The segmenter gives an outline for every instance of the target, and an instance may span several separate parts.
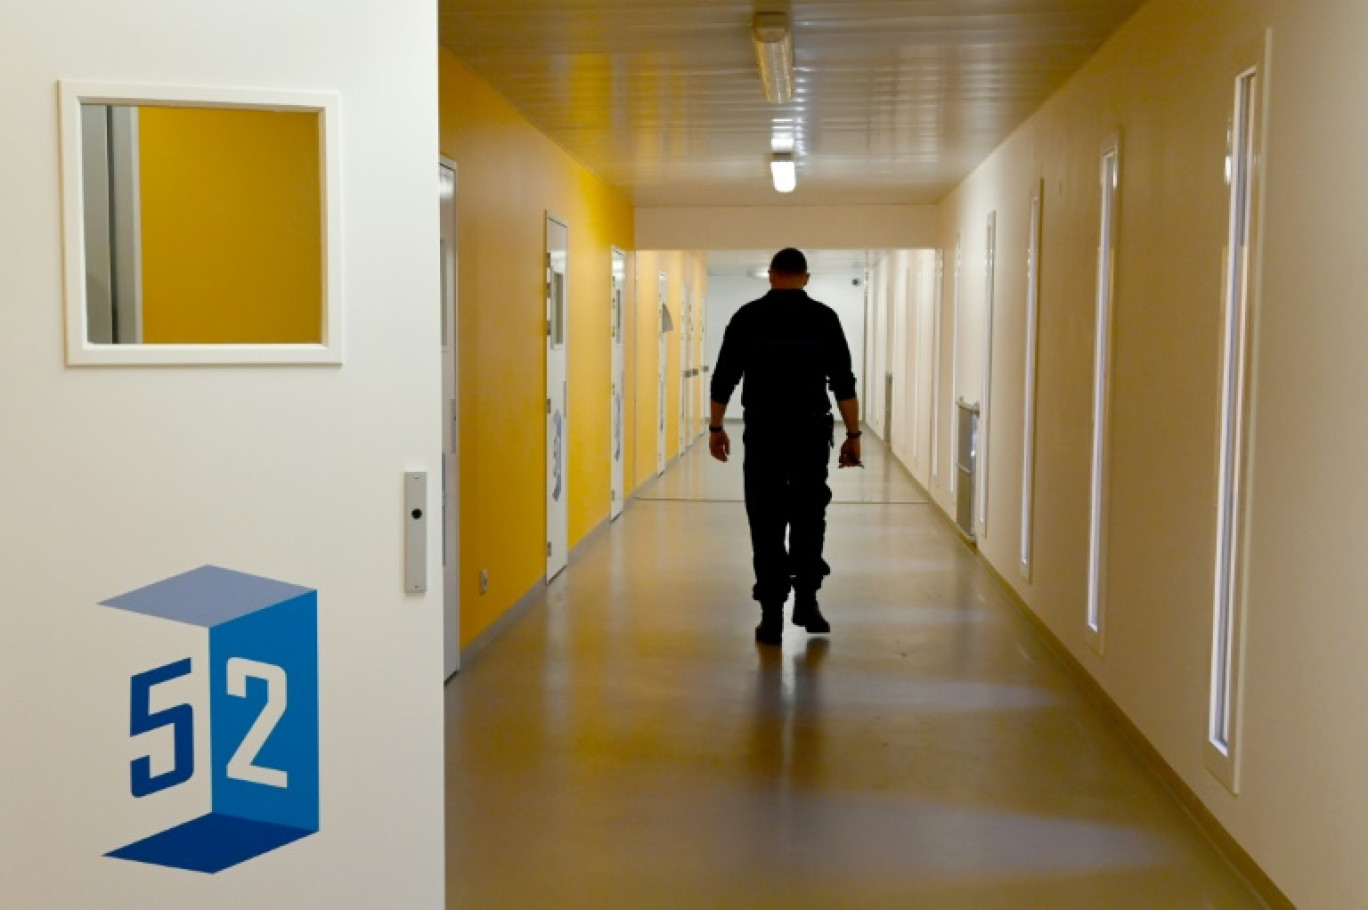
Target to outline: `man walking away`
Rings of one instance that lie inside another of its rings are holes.
[[[769,271],[770,293],[741,307],[727,326],[711,385],[710,454],[726,463],[731,444],[722,422],[732,393],[743,378],[745,500],[752,542],[755,582],[752,595],[761,605],[761,620],[755,631],[758,643],[780,645],[783,627],[783,608],[790,590],[794,591],[793,623],[811,634],[828,634],[831,627],[820,611],[816,593],[830,569],[823,557],[826,509],[832,497],[827,483],[834,424],[827,388],[834,395],[846,432],[838,463],[841,468],[860,465],[859,409],[849,347],[836,313],[804,292],[810,278],[806,257],[791,247],[774,255]]]

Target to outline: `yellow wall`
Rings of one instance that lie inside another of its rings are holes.
[[[693,294],[692,367],[700,372],[691,380],[694,384],[694,395],[690,418],[693,423],[689,437],[696,443],[706,431],[708,390],[707,377],[700,371],[707,353],[702,329],[706,323],[706,305],[708,294],[708,275],[705,255],[700,253],[690,253],[687,260],[692,281],[691,285]]]
[[[655,477],[657,460],[659,404],[658,395],[659,348],[658,343],[659,276],[663,272],[667,279],[667,303],[675,329],[666,336],[666,375],[667,379],[665,459],[667,465],[680,454],[679,433],[683,334],[681,316],[684,284],[690,284],[694,302],[694,365],[701,364],[700,327],[703,323],[707,285],[706,263],[701,255],[687,251],[638,251],[637,256],[637,329],[634,347],[636,355],[635,399],[638,418],[635,430],[636,452],[633,488]]]
[[[1363,152],[1368,146],[1368,121],[1345,88],[1368,82],[1361,37],[1368,32],[1368,5],[1259,0],[1153,0],[1079,74],[942,204],[941,245],[950,257],[956,235],[964,237],[967,305],[982,310],[983,221],[995,209],[999,218],[989,532],[980,549],[1119,705],[1184,781],[1299,908],[1368,907],[1368,820],[1354,808],[1368,801],[1368,782],[1359,767],[1368,742],[1360,701],[1368,686],[1368,612],[1361,607],[1368,576],[1361,553],[1368,486],[1354,458],[1368,448],[1368,421],[1362,400],[1368,259],[1360,250],[1368,228]],[[1222,273],[1229,201],[1223,172],[1235,77],[1261,59],[1266,28],[1273,46],[1268,144],[1260,161],[1266,183],[1262,269],[1258,272],[1246,618],[1239,754],[1243,772],[1239,796],[1231,795],[1203,763],[1212,644]],[[1095,270],[1099,215],[1099,149],[1106,134],[1122,131],[1122,166],[1111,408],[1105,654],[1097,654],[1085,640]],[[1018,571],[1026,246],[1030,187],[1045,180],[1037,433],[1035,570],[1029,582]],[[941,403],[941,469],[948,463],[949,395]],[[942,310],[950,327],[950,275]],[[942,389],[951,381],[946,340]]]
[[[158,107],[143,107],[139,113],[139,141],[144,343],[320,343],[322,336],[322,246],[319,117],[315,113]]]
[[[634,216],[629,203],[526,121],[502,96],[447,52],[440,51],[440,152],[458,165],[461,446],[461,564],[462,643],[469,643],[528,591],[545,572],[544,278],[545,216],[550,211],[569,225],[569,542],[572,547],[608,516],[610,499],[610,339],[611,246],[631,250]],[[490,589],[481,596],[477,578],[481,569],[489,571]]]

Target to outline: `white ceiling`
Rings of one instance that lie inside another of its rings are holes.
[[[789,3],[745,0],[439,0],[441,43],[509,98],[533,123],[640,206],[936,203],[1072,74],[1138,6],[1142,0],[835,0]],[[762,96],[749,29],[755,11],[791,9],[798,87],[793,103],[770,106]],[[768,165],[774,135],[792,132],[799,156],[799,189],[786,197],[772,191]]]

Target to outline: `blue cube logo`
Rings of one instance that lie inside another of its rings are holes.
[[[131,794],[140,800],[187,784],[197,776],[196,724],[207,720],[209,733],[210,799],[204,813],[108,853],[109,857],[214,874],[319,831],[319,779],[317,591],[210,565],[103,602],[103,606],[205,629],[200,652],[133,675],[130,680],[130,735],[135,738],[160,730],[159,738],[146,740],[170,746],[170,756],[139,756],[129,764]],[[208,673],[208,719],[199,718],[193,703],[166,704],[178,680]]]

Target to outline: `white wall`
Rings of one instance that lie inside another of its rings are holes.
[[[884,253],[876,260],[871,273],[876,331],[884,337],[872,345],[880,377],[886,369],[893,373],[893,427],[882,428],[884,388],[872,391],[871,425],[886,437],[895,455],[922,485],[930,486],[930,471],[934,326],[935,250],[901,250]],[[884,354],[891,347],[891,356]]]
[[[864,396],[862,369],[865,340],[865,280],[862,272],[836,275],[813,275],[807,290],[810,296],[828,305],[837,313],[851,351],[853,371],[860,382],[856,394]],[[744,276],[710,275],[708,280],[706,350],[706,364],[711,368],[715,367],[726,327],[735,313],[746,303],[763,296],[769,289],[768,280]],[[729,410],[729,417],[740,417],[739,398],[734,398],[735,406]]]
[[[440,484],[436,150],[436,8],[431,0],[339,7],[314,0],[240,0],[231,4],[171,6],[157,0],[57,0],[0,6],[3,141],[0,145],[0,303],[7,331],[0,333],[0,612],[0,730],[0,905],[9,908],[137,907],[142,908],[440,908],[443,904],[441,572],[430,571],[430,594],[410,598],[402,593],[402,472],[428,470],[431,506]],[[340,92],[342,109],[343,293],[349,342],[343,367],[70,369],[64,365],[57,83],[59,78]],[[208,563],[292,582],[320,591],[321,832],[216,876],[106,859],[101,855],[155,829],[168,810],[129,796],[129,759],[168,748],[157,736],[129,740],[129,678],[151,655],[180,649],[182,627],[115,614],[99,601]],[[429,567],[440,566],[437,533],[429,542]]]
[[[1368,119],[1347,88],[1368,82],[1361,36],[1368,32],[1368,5],[1258,0],[1152,0],[1054,97],[942,203],[941,245],[950,256],[957,236],[964,238],[963,314],[982,313],[982,241],[987,213],[999,212],[989,536],[979,549],[1145,736],[1174,772],[1297,907],[1313,910],[1368,906],[1368,819],[1356,809],[1368,799],[1361,758],[1368,746],[1365,712],[1368,564],[1361,556],[1368,487],[1356,457],[1368,448],[1364,339],[1368,337],[1368,259],[1360,252],[1368,224],[1368,182],[1361,164],[1368,145]],[[1235,77],[1261,57],[1266,34],[1273,46],[1267,144],[1259,163],[1264,182],[1262,254],[1255,263],[1255,324],[1248,515],[1238,750],[1242,773],[1237,796],[1203,762],[1210,693],[1219,431],[1222,265],[1229,207],[1223,172]],[[1090,647],[1086,627],[1093,336],[1102,140],[1119,128],[1122,148],[1109,436],[1104,652]],[[1029,579],[1018,571],[1024,397],[1025,271],[1030,192],[1045,180],[1036,430],[1034,566]],[[962,393],[975,398],[981,367],[963,356],[959,368]],[[951,391],[944,386],[939,408],[944,429]],[[962,326],[965,340],[981,337],[981,325]],[[950,314],[950,263],[942,312]],[[941,473],[950,446],[942,432]]]

